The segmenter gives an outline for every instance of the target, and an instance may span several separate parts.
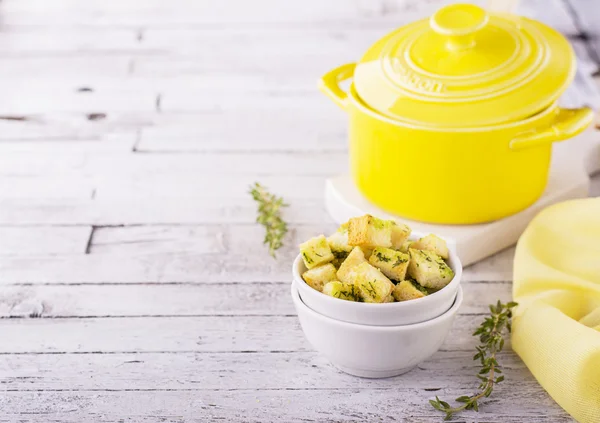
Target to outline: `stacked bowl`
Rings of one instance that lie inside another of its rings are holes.
[[[421,298],[400,302],[378,304],[346,301],[326,295],[313,289],[305,283],[301,275],[307,270],[300,255],[294,261],[291,294],[303,331],[310,344],[336,367],[345,372],[357,376],[371,378],[381,378],[399,375],[407,372],[433,355],[442,345],[452,325],[455,316],[463,300],[463,295],[460,283],[462,272],[462,265],[455,252],[451,250],[448,263],[455,273],[453,280],[445,287],[439,291]]]

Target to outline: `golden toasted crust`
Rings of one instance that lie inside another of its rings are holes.
[[[336,270],[333,264],[328,263],[323,265],[310,269],[303,273],[302,276],[305,282],[314,289],[318,291],[322,291],[325,283],[332,281],[337,279]]]
[[[334,258],[328,243],[324,235],[320,235],[300,244],[300,250],[305,266],[309,269],[313,268],[325,263],[331,262]]]
[[[364,262],[357,266],[355,270],[356,278],[354,283],[359,288],[363,302],[378,303],[382,303],[388,298],[392,291],[394,286],[392,282],[379,270],[367,262]]]
[[[346,283],[338,281],[331,281],[326,284],[323,289],[323,293],[330,296],[344,300],[351,301],[360,301],[360,296],[357,287],[353,284]]]
[[[348,256],[342,263],[339,268],[337,272],[337,278],[341,281],[347,283],[354,283],[354,268],[360,264],[366,261],[362,250],[358,247],[354,247]]]
[[[395,286],[392,294],[397,301],[405,301],[425,297],[427,294],[418,289],[414,284],[407,280],[404,280]]]
[[[407,240],[411,233],[411,228],[405,224],[397,223],[392,228],[391,240],[392,244],[392,248],[397,249],[401,249],[406,240]]]
[[[426,288],[440,289],[446,286],[454,278],[454,273],[451,268],[447,265],[441,257],[431,251],[409,248],[410,260],[407,273],[421,285]]]
[[[432,251],[433,252],[444,259],[449,259],[449,250],[446,241],[440,238],[433,234],[430,234],[412,243],[410,247],[415,249]]]
[[[370,248],[374,248],[378,246],[388,247],[392,247],[392,229],[394,222],[376,218],[370,215],[366,215],[359,217],[350,219],[348,223],[348,241],[349,245]]]
[[[379,247],[374,249],[372,254],[369,258],[369,263],[376,267],[384,273],[384,275],[393,280],[401,281],[405,279],[407,269],[409,262],[409,255],[392,249]]]

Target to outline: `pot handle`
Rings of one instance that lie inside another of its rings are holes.
[[[549,127],[538,128],[518,134],[510,141],[509,146],[511,150],[518,151],[554,142],[566,140],[580,133],[587,128],[592,121],[594,113],[590,108],[585,107],[578,109],[558,109],[554,118]]]
[[[340,83],[343,81],[353,77],[356,64],[354,63],[348,63],[340,66],[326,73],[319,81],[319,89],[332,100],[341,108],[345,110],[346,109],[348,93],[340,87]]]

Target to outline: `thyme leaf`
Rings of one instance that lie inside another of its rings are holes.
[[[505,342],[503,332],[511,333],[511,326],[512,310],[518,303],[512,302],[505,304],[499,301],[494,305],[489,305],[491,315],[485,318],[479,327],[474,331],[473,336],[478,336],[481,344],[475,348],[477,352],[472,359],[480,362],[481,368],[476,376],[480,381],[477,393],[469,396],[465,395],[459,397],[454,400],[462,405],[453,407],[446,402],[441,400],[437,397],[429,402],[433,408],[445,413],[445,420],[450,420],[458,413],[464,410],[479,410],[480,400],[492,394],[494,386],[504,380],[501,369],[497,361],[497,354],[502,351]]]
[[[257,182],[250,188],[249,192],[258,204],[258,214],[256,222],[264,226],[266,231],[265,237],[263,242],[268,245],[271,256],[275,257],[275,251],[283,246],[283,239],[287,231],[287,224],[282,218],[281,213],[281,209],[288,206],[284,202],[282,198],[268,192],[266,188],[261,185]]]

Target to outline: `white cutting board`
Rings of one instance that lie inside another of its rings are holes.
[[[512,216],[493,222],[475,225],[434,225],[396,217],[379,209],[364,199],[353,184],[349,175],[342,175],[329,179],[326,184],[325,201],[328,212],[339,225],[350,218],[367,213],[384,218],[393,219],[407,223],[414,231],[438,234],[453,243],[464,265],[472,264],[514,244],[534,216],[542,209],[552,204],[571,199],[588,197],[590,175],[600,170],[600,132],[590,129],[577,137],[554,145],[553,156],[548,185],[544,194],[536,203],[527,209]]]

